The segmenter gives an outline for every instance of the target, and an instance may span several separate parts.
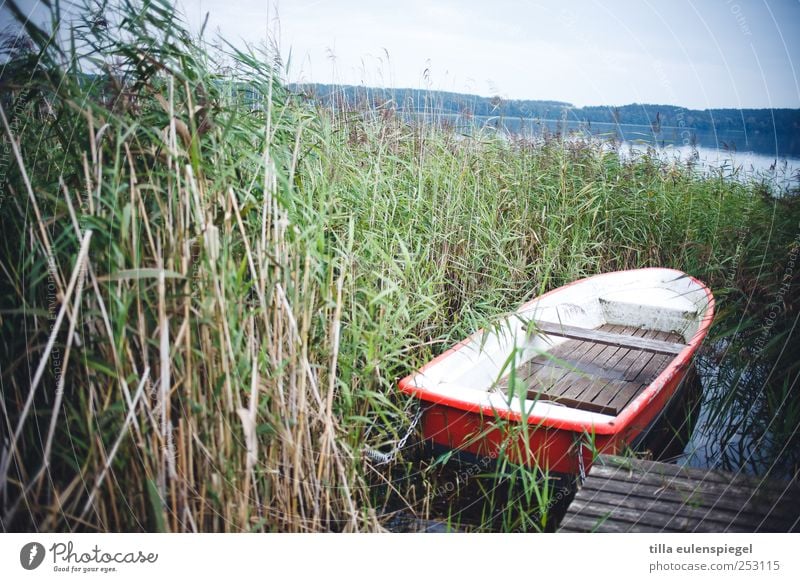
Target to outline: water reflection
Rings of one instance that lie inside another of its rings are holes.
[[[800,464],[800,451],[798,447],[798,424],[800,409],[791,389],[797,378],[774,376],[772,367],[767,364],[741,358],[737,353],[720,361],[717,357],[706,355],[698,358],[696,364],[702,387],[702,392],[697,423],[683,452],[677,459],[678,463],[694,467],[715,468],[755,475],[791,479]],[[726,347],[716,353],[726,354]]]

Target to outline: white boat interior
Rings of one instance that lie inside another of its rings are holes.
[[[709,310],[709,296],[704,286],[685,274],[671,269],[641,269],[598,275],[555,290],[531,301],[490,328],[474,334],[458,349],[435,361],[413,377],[413,385],[433,394],[495,409],[514,410],[529,415],[590,423],[605,423],[614,418],[655,380],[698,331]]]

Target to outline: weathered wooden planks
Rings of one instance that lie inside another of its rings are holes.
[[[536,326],[538,330],[548,335],[553,335],[573,339],[651,352],[674,356],[678,354],[687,346],[683,344],[653,339],[633,337],[625,334],[612,333],[596,329],[590,329],[547,322],[537,322]]]
[[[521,365],[516,371],[516,376],[527,388],[527,398],[551,401],[575,408],[615,416],[649,385],[672,359],[668,356],[651,351],[617,345],[571,339],[556,346],[546,354],[540,355]],[[657,341],[664,344],[675,345],[671,340],[678,339],[679,335],[631,327],[606,324],[594,331],[612,336],[630,338],[630,342]],[[508,391],[508,377],[499,383],[502,390]]]
[[[679,532],[800,532],[800,484],[796,482],[781,482],[717,471],[679,467],[671,464],[603,455],[597,459],[560,524],[559,532],[651,532],[656,531]]]

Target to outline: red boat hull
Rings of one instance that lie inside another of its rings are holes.
[[[519,423],[513,423],[478,412],[464,411],[444,404],[432,404],[427,407],[422,418],[423,437],[437,447],[467,453],[480,458],[497,458],[500,451],[504,450],[509,461],[516,464],[537,467],[550,473],[569,474],[580,474],[579,453],[583,456],[583,468],[588,471],[595,453],[618,454],[644,434],[666,408],[669,401],[675,394],[686,375],[686,366],[681,373],[676,373],[641,414],[620,433],[591,435],[573,430],[543,426],[529,425],[527,441]]]
[[[437,449],[445,448],[470,455],[494,458],[502,451],[508,460],[519,465],[535,466],[550,473],[575,474],[590,467],[595,453],[618,454],[646,434],[667,408],[687,375],[691,362],[707,333],[713,319],[714,297],[702,282],[677,271],[659,269],[691,281],[705,294],[706,304],[696,332],[685,347],[638,396],[615,417],[599,422],[590,422],[544,415],[523,416],[519,410],[501,409],[460,398],[452,393],[442,394],[433,389],[416,383],[412,374],[398,382],[401,390],[424,401],[423,434]],[[461,351],[472,340],[472,335],[422,367],[419,374]],[[524,309],[551,294],[589,279],[585,279],[550,292],[525,304]]]

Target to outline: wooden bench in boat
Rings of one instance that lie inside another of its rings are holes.
[[[634,336],[621,333],[613,333],[596,329],[590,329],[549,322],[537,322],[536,326],[539,331],[547,335],[552,335],[625,348],[634,349],[675,356],[687,347],[686,344],[669,342],[665,341]]]
[[[682,335],[633,327],[606,324],[594,330],[538,321],[538,330],[544,334],[570,338],[549,351],[533,358],[517,368],[514,375],[525,387],[528,399],[548,400],[574,408],[615,416],[649,385],[684,346]],[[498,387],[505,392],[509,392],[510,374],[498,383]]]

